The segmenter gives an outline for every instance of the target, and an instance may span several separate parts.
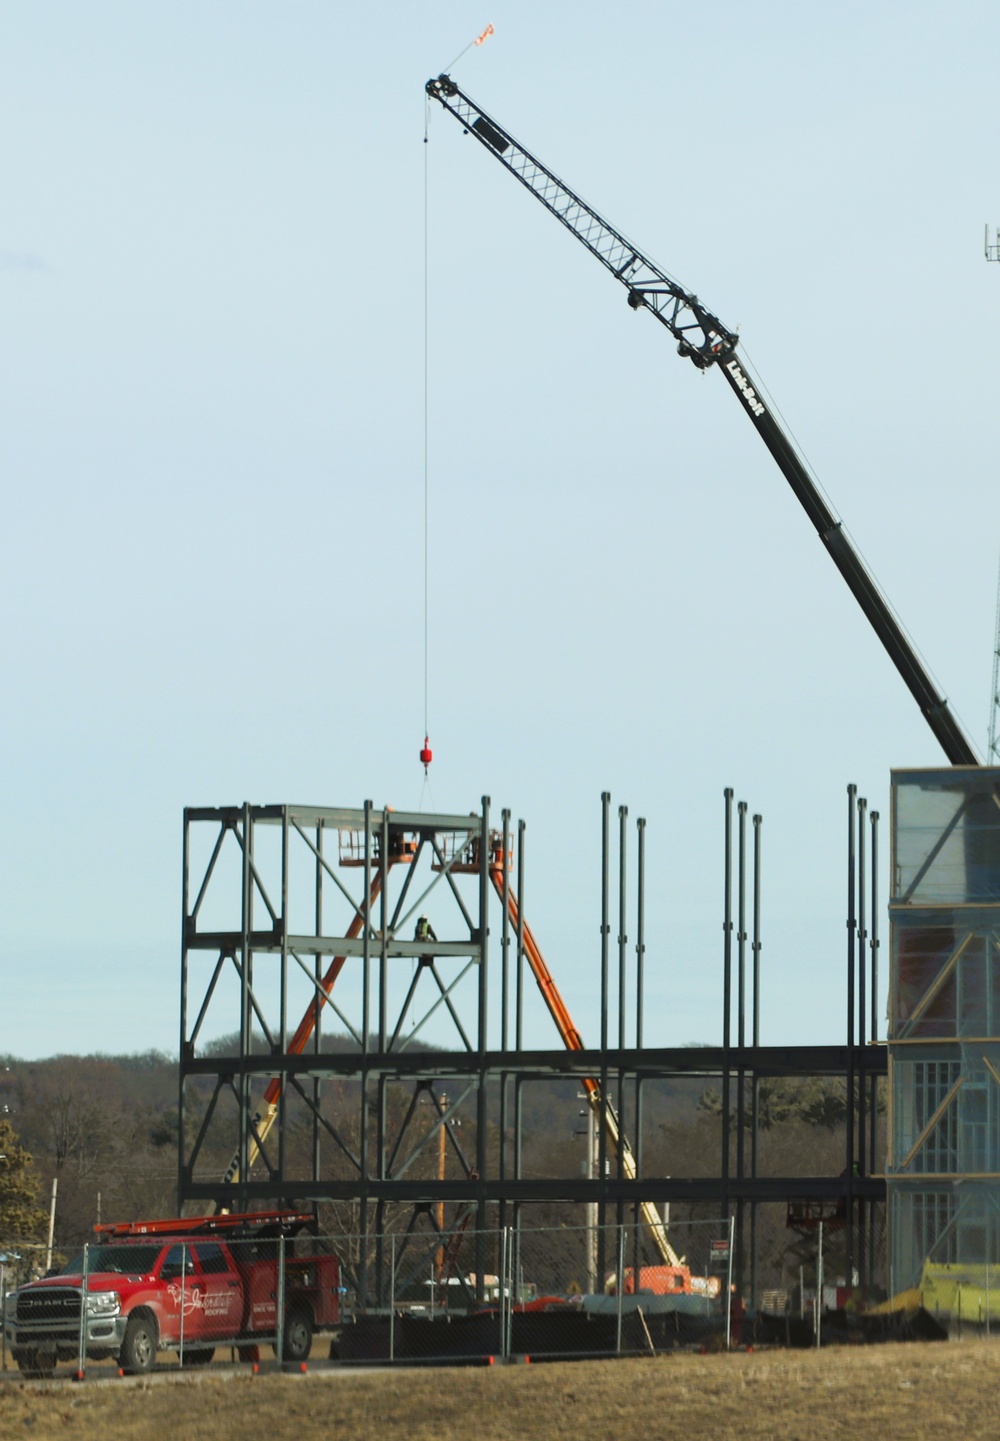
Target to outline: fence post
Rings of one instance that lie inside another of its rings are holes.
[[[499,1270],[500,1292],[500,1345],[501,1359],[505,1360],[508,1354],[507,1341],[507,1318],[509,1309],[512,1304],[508,1281],[508,1240],[507,1227],[503,1226],[501,1230],[500,1239],[500,1265]]]
[[[395,1355],[394,1351],[395,1301],[396,1255],[396,1236],[392,1235],[391,1240],[390,1263],[391,1267],[390,1278],[390,1306],[389,1329],[389,1361],[394,1363]]]
[[[507,1231],[507,1257],[509,1284],[511,1298],[521,1304],[526,1304],[521,1295],[521,1287],[516,1265],[517,1259],[516,1239],[514,1229],[508,1224]],[[507,1345],[508,1355],[512,1353],[513,1339],[513,1327],[512,1312],[508,1312],[508,1338]]]
[[[285,1294],[285,1237],[283,1231],[278,1238],[277,1280],[276,1289],[276,1319],[275,1342],[276,1355],[280,1369],[284,1362]]]
[[[6,1281],[6,1261],[0,1258],[0,1369],[5,1374],[7,1369],[6,1340],[6,1298],[7,1294]]]
[[[618,1235],[617,1258],[617,1277],[616,1281],[617,1301],[616,1342],[616,1354],[621,1355],[622,1329],[622,1294],[624,1278],[624,1226],[620,1223],[617,1227]]]
[[[88,1297],[89,1285],[89,1243],[85,1243],[83,1249],[83,1261],[81,1283],[81,1304],[78,1340],[78,1375],[82,1375],[85,1368],[86,1354]]]
[[[730,1214],[728,1226],[728,1248],[726,1294],[725,1329],[725,1348],[728,1353],[731,1346],[731,1325],[733,1298],[733,1285],[732,1281],[734,1232],[735,1220],[734,1216]]]
[[[185,1321],[187,1290],[187,1252],[186,1243],[181,1243],[181,1260],[179,1284],[180,1327],[179,1342],[179,1364],[182,1369],[184,1365],[185,1335]]]
[[[815,1313],[815,1347],[820,1349],[821,1343],[822,1315],[824,1275],[823,1236],[823,1221],[820,1219],[818,1226],[818,1244]]]
[[[516,1294],[520,1296],[521,1285],[523,1277],[521,1219],[519,1210],[515,1210],[515,1218],[513,1226],[509,1228],[510,1236],[509,1244],[510,1248],[510,1273]]]

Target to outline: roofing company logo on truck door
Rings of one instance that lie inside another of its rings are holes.
[[[241,1326],[243,1299],[243,1289],[239,1275],[227,1250],[214,1241],[199,1240],[194,1248],[197,1255],[203,1292],[203,1305],[206,1335],[220,1337],[236,1334]]]

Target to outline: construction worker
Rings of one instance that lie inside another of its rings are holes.
[[[421,914],[416,924],[414,939],[418,941],[429,941],[438,939],[426,916]]]

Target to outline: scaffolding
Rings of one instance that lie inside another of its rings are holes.
[[[894,1293],[919,1285],[926,1266],[994,1266],[1000,1258],[1000,768],[955,769],[893,772],[890,1025],[888,1040],[891,1105],[890,1158],[887,1175],[891,1247],[891,1277]]]

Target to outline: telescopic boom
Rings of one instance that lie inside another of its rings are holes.
[[[735,354],[739,338],[696,298],[644,255],[469,98],[446,74],[427,82],[426,92],[449,112],[545,206],[579,240],[626,289],[629,306],[651,312],[676,339],[678,352],[701,369],[718,367],[775,460],[923,714],[951,765],[980,765],[980,759],[864,563],[777,420],[746,375]]]

